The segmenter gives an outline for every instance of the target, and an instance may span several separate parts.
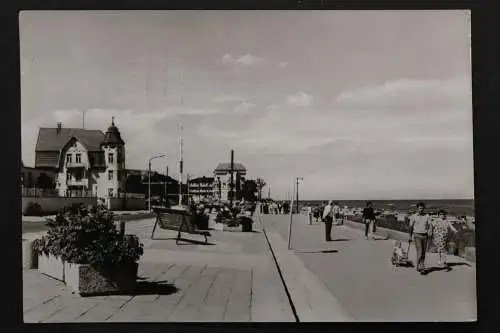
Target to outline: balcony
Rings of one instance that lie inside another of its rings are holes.
[[[71,178],[69,179],[67,179],[66,184],[67,182],[67,186],[81,186],[88,185],[88,179],[84,178],[79,179]]]
[[[71,169],[83,169],[85,168],[85,164],[82,162],[70,161],[72,162],[66,162],[65,164],[66,168]]]

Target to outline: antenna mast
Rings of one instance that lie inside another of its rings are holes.
[[[179,139],[180,147],[180,151],[179,170],[179,206],[182,205],[182,191],[183,171],[183,140],[182,135],[183,127],[181,123],[180,130],[180,141]]]
[[[183,131],[183,126],[181,122],[180,129],[180,137],[179,141],[180,147],[179,173],[179,206],[183,205],[182,204],[182,193],[183,171],[183,135],[182,137]],[[181,108],[182,108],[184,101],[183,95],[184,85],[184,70],[181,62],[181,89],[180,104]]]

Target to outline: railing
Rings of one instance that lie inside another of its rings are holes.
[[[82,162],[66,162],[66,164],[65,164],[67,168],[85,168],[85,164]]]
[[[92,198],[96,197],[96,194],[89,190],[67,190],[65,195],[64,196],[64,197],[68,197],[87,198]]]
[[[72,178],[67,180],[67,185],[71,185],[82,186],[88,184],[88,179],[84,178],[77,180]]]
[[[112,196],[112,198],[117,198],[140,199],[144,199],[146,198],[145,194],[139,193],[120,193],[117,195]]]
[[[23,198],[24,197],[55,197],[59,196],[59,191],[57,190],[51,189],[31,188],[23,188],[25,187],[21,188]]]

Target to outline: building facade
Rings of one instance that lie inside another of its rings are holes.
[[[55,194],[54,188],[56,184],[55,179],[57,175],[55,172],[49,170],[39,169],[31,167],[25,166],[21,160],[21,180],[22,196],[29,196],[46,195]]]
[[[56,175],[56,188],[61,196],[94,196],[105,198],[121,196],[125,187],[125,144],[113,119],[105,134],[99,130],[92,130],[73,128],[63,128],[61,123],[58,123],[57,128],[40,128],[35,153],[35,168],[53,171]]]
[[[234,185],[233,192],[234,194],[233,199],[239,199],[243,183],[245,180],[246,172],[246,168],[240,163],[234,163],[232,173],[231,170],[231,163],[220,163],[213,172],[214,176],[213,188],[214,198],[221,201],[225,202],[230,201],[229,195],[230,191],[231,178],[231,174],[233,175],[233,179]]]
[[[214,183],[214,177],[199,177],[195,178],[189,180],[188,187],[190,197],[196,202],[200,202],[206,200],[212,200],[214,197],[214,193],[213,189]]]

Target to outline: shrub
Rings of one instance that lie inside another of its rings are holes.
[[[137,237],[132,235],[122,236],[116,226],[112,212],[102,208],[96,207],[89,209],[82,205],[72,205],[60,211],[54,219],[48,219],[47,224],[49,228],[47,234],[34,243],[35,251],[40,254],[59,256],[66,262],[78,264],[90,264],[98,268],[104,268],[120,264],[136,263],[143,253],[143,246]]]
[[[27,216],[41,216],[43,215],[43,211],[41,205],[35,202],[29,202],[26,208],[25,207],[24,215]]]

